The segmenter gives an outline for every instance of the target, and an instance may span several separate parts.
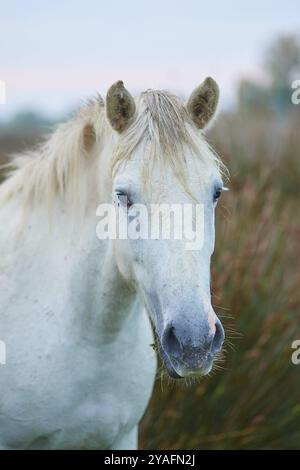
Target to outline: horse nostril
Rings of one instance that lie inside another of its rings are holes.
[[[211,353],[214,354],[220,352],[224,341],[225,335],[223,327],[220,321],[218,319],[215,325],[216,327],[216,329],[215,334],[212,342],[211,349]]]
[[[176,335],[176,331],[174,326],[170,325],[165,328],[165,329],[162,340],[162,345],[165,351],[169,354],[173,356],[179,355],[182,351],[182,346],[179,340]]]

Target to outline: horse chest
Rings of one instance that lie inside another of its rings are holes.
[[[8,356],[9,367],[1,369],[0,382],[3,393],[0,402],[0,411],[2,418],[0,422],[1,447],[8,448],[109,448],[116,438],[131,429],[140,420],[150,397],[155,371],[155,358],[150,349],[151,335],[147,321],[141,329],[141,336],[134,338],[130,349],[127,333],[123,331],[116,343],[92,345],[69,330],[67,335],[68,324],[61,323],[57,317],[49,314],[49,318],[44,322],[26,329],[31,333],[21,336],[22,325],[17,322],[14,330],[8,340],[11,347]],[[26,320],[30,323],[30,317]]]
[[[104,284],[99,281],[103,274],[99,271],[98,253],[90,257],[83,251],[76,257],[67,251],[63,243],[57,244],[54,251],[48,243],[42,252],[43,270],[31,239],[25,253],[18,257],[11,247],[10,255],[13,259],[6,257],[0,260],[9,268],[1,270],[1,285],[6,286],[0,297],[0,338],[5,340],[7,348],[7,364],[0,367],[0,448],[106,448],[138,423],[144,412],[151,395],[156,369],[156,357],[149,345],[154,342],[148,318],[141,308],[130,304],[125,308],[124,296],[118,290],[118,295],[111,294],[115,281],[106,274],[102,277],[109,280]],[[131,321],[122,323],[127,316]]]

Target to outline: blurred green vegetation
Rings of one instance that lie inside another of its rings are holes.
[[[291,343],[300,337],[300,203],[300,106],[292,105],[290,82],[292,73],[299,64],[296,42],[293,38],[284,38],[274,42],[268,52],[265,63],[269,79],[268,85],[241,83],[238,108],[219,118],[215,127],[208,138],[230,169],[229,193],[223,194],[217,209],[217,225],[216,248],[212,263],[212,296],[213,304],[225,327],[227,335],[224,359],[209,376],[192,385],[158,378],[152,399],[141,426],[140,447],[150,449],[205,449],[300,448],[300,367],[291,363]],[[17,126],[12,125],[0,133],[0,162],[6,160],[8,152],[33,144],[43,130],[34,119],[29,127],[27,115],[27,133],[17,132]],[[24,130],[24,121],[18,121]]]

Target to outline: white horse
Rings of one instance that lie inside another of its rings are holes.
[[[203,131],[214,116],[218,100],[218,88],[213,79],[209,78],[192,93],[187,105],[167,92],[148,90],[134,100],[120,81],[110,87],[105,105],[100,97],[87,103],[73,119],[57,128],[50,138],[37,149],[14,159],[12,172],[0,188],[0,338],[6,344],[6,365],[0,365],[0,447],[4,449],[65,448],[134,449],[137,445],[137,428],[151,395],[156,373],[156,354],[153,348],[152,321],[159,352],[168,374],[174,378],[206,374],[210,371],[214,358],[222,348],[224,331],[212,308],[210,298],[210,260],[214,247],[214,207],[223,187],[220,161],[205,141]],[[168,203],[193,204],[200,201],[204,206],[204,245],[200,251],[186,250],[182,240],[99,240],[96,235],[96,209],[99,204],[117,201],[120,210],[130,214],[132,204],[141,203],[148,205],[153,201]],[[121,202],[126,194],[126,208]]]

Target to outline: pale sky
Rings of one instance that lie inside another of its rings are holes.
[[[93,95],[97,90],[104,96],[109,86],[120,78],[134,95],[148,88],[162,88],[181,93],[186,96],[209,74],[219,82],[222,97],[221,107],[225,107],[232,101],[238,80],[242,77],[254,78],[260,76],[260,66],[265,48],[274,37],[286,33],[300,33],[300,0],[211,0],[207,1],[185,0],[123,0],[104,1],[96,0],[54,0],[50,1],[32,0],[0,0],[0,80],[6,81],[7,105],[0,105],[0,120],[23,108],[36,109],[51,115],[62,114],[78,103],[80,99]]]

